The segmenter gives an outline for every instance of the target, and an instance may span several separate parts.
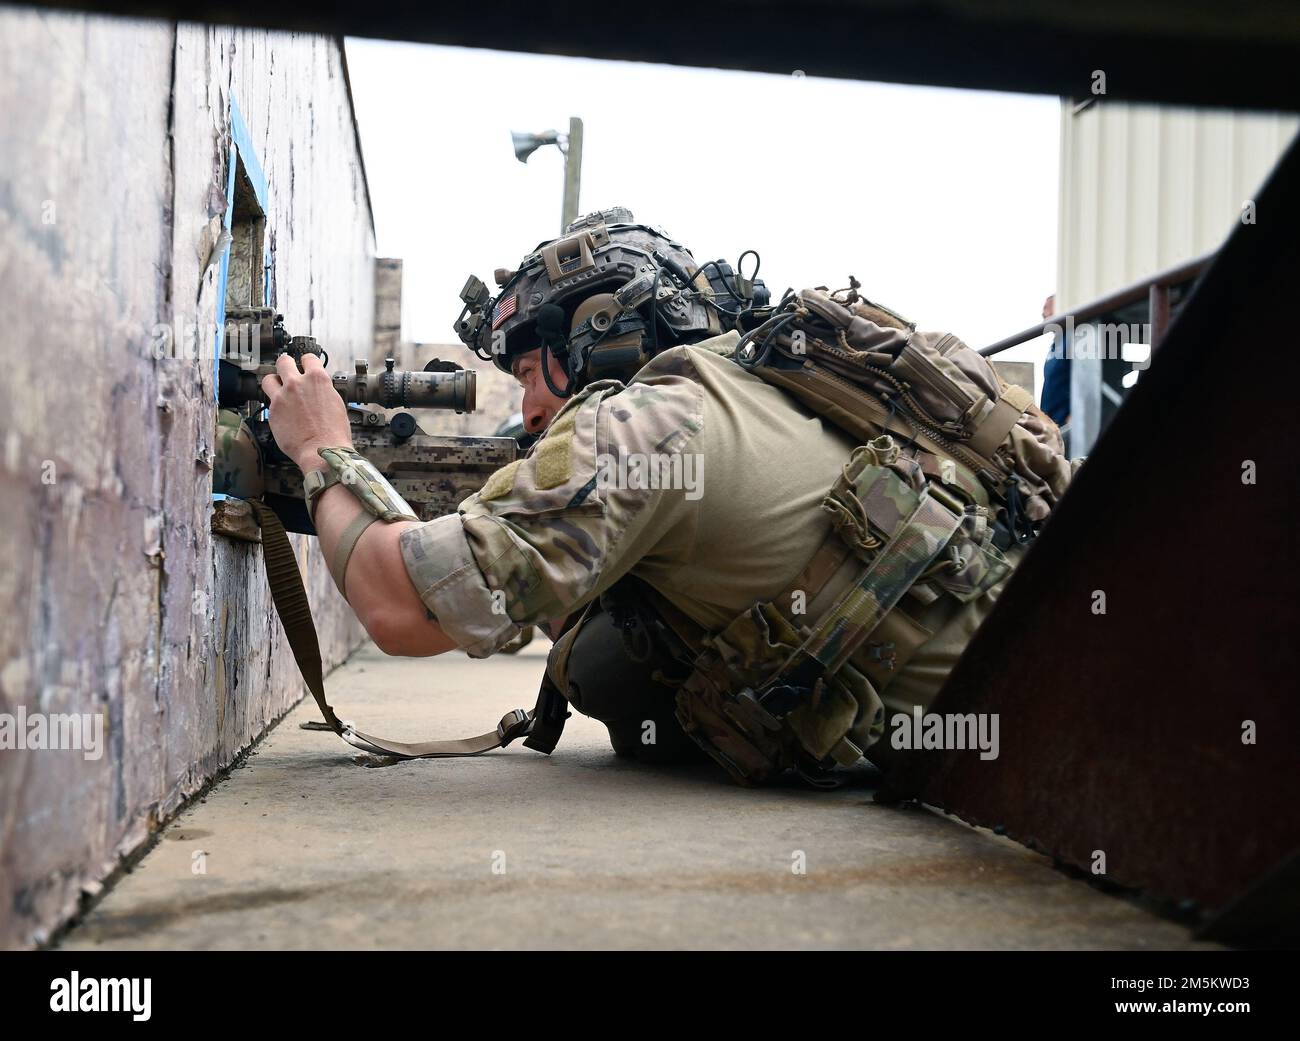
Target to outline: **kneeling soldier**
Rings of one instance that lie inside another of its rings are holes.
[[[570,706],[607,724],[615,752],[655,762],[710,756],[743,784],[792,768],[816,783],[838,764],[886,757],[885,714],[929,705],[1071,476],[1055,427],[1020,389],[1003,385],[986,361],[949,334],[924,334],[856,291],[790,293],[774,307],[762,282],[718,261],[700,265],[687,249],[619,209],[587,216],[498,276],[496,297],[471,278],[458,330],[467,344],[519,379],[526,430],[541,436],[525,457],[498,471],[453,514],[423,524],[404,519],[399,499],[354,467],[344,407],[320,364],[286,362],[266,381],[276,442],[309,472],[316,527],[343,591],[376,643],[389,654],[431,655],[459,646],[474,658],[493,654],[531,625],[544,625],[555,639],[526,744],[550,752]]]

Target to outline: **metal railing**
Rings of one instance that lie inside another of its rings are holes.
[[[1217,251],[1211,252],[1163,271],[1064,313],[1053,316],[1036,325],[981,349],[979,354],[988,357],[1042,335],[1054,326],[1058,328],[1072,321],[1075,325],[1087,323],[1140,300],[1145,296],[1148,301],[1151,329],[1151,347],[1153,351],[1164,335],[1170,319],[1170,290],[1194,281],[1208,266]]]

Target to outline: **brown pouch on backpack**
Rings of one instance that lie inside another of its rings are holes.
[[[929,455],[957,466],[951,483],[967,502],[982,504],[970,486],[975,478],[1002,495],[1014,483],[1024,513],[1034,522],[1044,519],[1063,493],[1072,474],[1057,427],[1034,404],[1029,392],[1004,382],[986,359],[950,333],[919,332],[892,312],[861,297],[855,288],[832,293],[820,288],[797,292],[772,321],[770,337],[754,330],[755,348],[747,351],[753,372],[796,392],[806,404],[861,439],[864,415],[875,430],[912,437]],[[851,399],[855,386],[861,402],[856,416],[845,422],[854,412]],[[742,349],[736,357],[745,364],[747,352]]]

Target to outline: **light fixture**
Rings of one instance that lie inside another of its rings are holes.
[[[561,136],[554,130],[548,130],[537,134],[516,132],[511,133],[516,158],[522,163],[526,163],[533,152],[546,145],[553,144],[557,145],[563,153],[567,151],[567,141],[561,142]]]

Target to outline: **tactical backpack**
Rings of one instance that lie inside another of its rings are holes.
[[[753,605],[718,633],[703,633],[657,597],[659,615],[697,652],[690,674],[677,693],[678,718],[685,729],[737,781],[749,785],[792,767],[814,782],[833,764],[853,764],[882,735],[886,720],[881,694],[925,639],[903,602],[916,612],[944,598],[956,611],[1004,579],[1013,567],[1004,550],[1032,539],[1071,479],[1057,427],[1035,407],[1027,390],[1004,384],[987,360],[950,334],[922,333],[893,313],[858,296],[856,285],[834,294],[820,288],[787,295],[776,314],[741,339],[734,360],[861,442],[821,504],[832,520],[831,532],[791,586],[768,602]],[[796,613],[798,591],[806,598],[805,610]]]

